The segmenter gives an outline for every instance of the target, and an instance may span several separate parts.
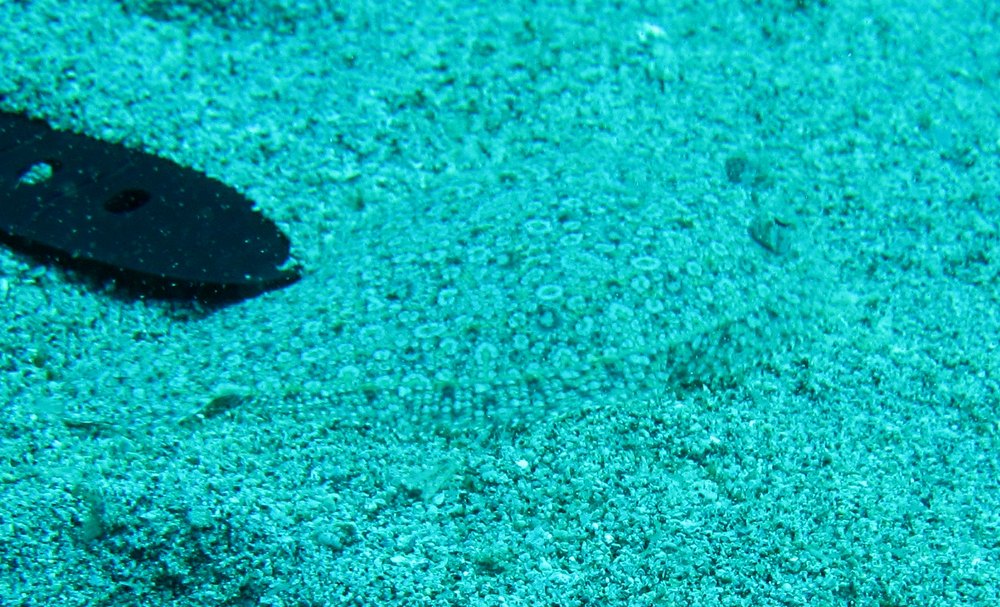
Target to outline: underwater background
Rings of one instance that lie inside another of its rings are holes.
[[[1000,605],[1000,5],[986,0],[716,0],[507,2],[270,0],[0,0],[0,109],[166,157],[234,186],[288,234],[304,277],[290,286],[223,307],[139,297],[4,247],[0,252],[0,605],[550,606],[617,605]]]

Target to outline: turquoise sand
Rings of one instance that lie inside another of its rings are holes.
[[[9,606],[698,606],[988,606],[1000,603],[1000,8],[985,0],[804,0],[461,2],[278,0],[11,0],[0,2],[0,108],[162,156],[215,177],[247,195],[288,234],[305,276],[294,285],[225,307],[143,298],[52,264],[0,247],[0,605]]]

